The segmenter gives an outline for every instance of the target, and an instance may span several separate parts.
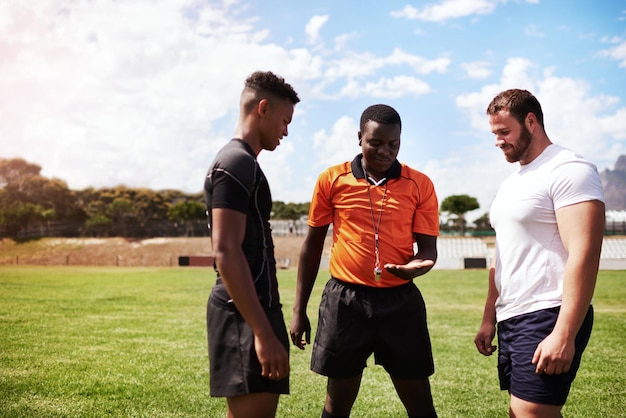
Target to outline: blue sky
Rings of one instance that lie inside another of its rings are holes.
[[[317,174],[328,165],[352,159],[359,151],[357,135],[360,113],[370,104],[385,103],[397,108],[404,122],[399,159],[431,177],[441,200],[455,193],[477,197],[481,205],[472,218],[485,214],[502,178],[514,169],[495,146],[484,111],[494,94],[512,87],[529,89],[543,105],[547,132],[552,141],[575,150],[594,162],[600,171],[613,168],[618,156],[626,153],[626,0],[556,0],[310,1],[95,0],[7,1],[0,3],[0,158],[20,157],[42,166],[44,176],[63,179],[73,189],[119,185],[200,192],[207,167],[218,149],[230,139],[237,121],[238,99],[245,77],[255,70],[271,70],[285,77],[301,95],[289,132],[275,152],[261,152],[259,159],[271,185],[274,199],[289,202],[309,202]]]

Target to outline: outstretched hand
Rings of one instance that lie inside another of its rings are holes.
[[[416,277],[421,274],[425,273],[433,267],[435,263],[433,260],[423,259],[413,259],[407,263],[403,265],[387,263],[383,267],[389,272],[405,280],[410,280]]]

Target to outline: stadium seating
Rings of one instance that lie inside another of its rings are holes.
[[[437,240],[437,248],[439,257],[448,258],[452,258],[459,257],[463,258],[468,257],[486,257],[490,255],[490,253],[485,242],[479,238],[467,238],[455,237],[449,238],[443,237]]]
[[[437,242],[438,252],[438,260],[435,268],[446,269],[459,269],[468,268],[468,264],[468,260],[485,259],[487,265],[489,265],[493,254],[493,249],[483,240],[479,238],[465,237],[446,237],[444,236],[439,238]],[[626,269],[626,238],[604,237],[601,255],[601,269]],[[470,267],[476,267],[476,264],[469,263]]]

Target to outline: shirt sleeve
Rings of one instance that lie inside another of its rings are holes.
[[[313,227],[317,227],[329,225],[333,222],[333,211],[330,186],[331,184],[328,169],[320,174],[315,186],[309,211],[308,222],[309,226]]]
[[[555,210],[560,208],[566,206],[586,201],[595,200],[605,201],[604,200],[600,177],[594,165],[585,161],[571,161],[556,166],[552,173],[553,179],[551,186],[551,192],[553,199]]]
[[[438,200],[434,186],[431,180],[427,176],[422,175],[418,182],[419,192],[419,201],[414,213],[413,228],[413,232],[433,236],[439,236],[439,211]]]
[[[249,205],[250,195],[253,185],[248,181],[227,168],[215,168],[212,174],[212,208],[219,208],[232,209],[246,214]]]

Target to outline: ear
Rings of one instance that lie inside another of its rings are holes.
[[[257,113],[259,117],[264,117],[268,110],[269,106],[269,102],[268,100],[264,98],[259,101],[257,105]]]
[[[531,112],[530,112],[526,115],[525,122],[526,128],[532,133],[536,128],[539,125],[535,114]]]
[[[360,131],[359,131],[357,135],[358,135],[358,143],[360,147],[362,144],[362,135]]]

